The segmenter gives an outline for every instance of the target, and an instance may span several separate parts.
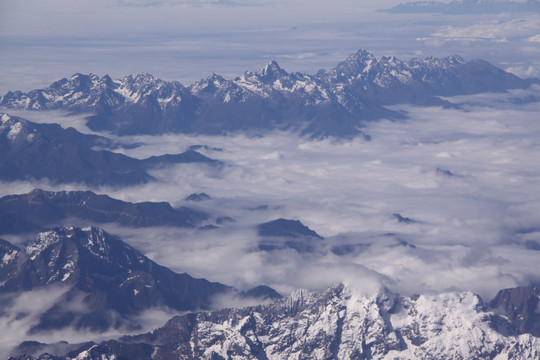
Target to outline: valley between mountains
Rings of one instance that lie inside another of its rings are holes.
[[[30,92],[12,90],[0,97],[0,328],[0,357],[16,360],[135,359],[540,359],[540,218],[540,144],[540,78],[523,80],[482,60],[466,60],[457,55],[404,61],[359,50],[332,68],[312,74],[288,72],[273,61],[257,72],[248,71],[230,80],[215,74],[188,86],[148,75],[130,75],[118,80],[106,76],[76,74]]]

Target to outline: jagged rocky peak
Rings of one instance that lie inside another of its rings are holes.
[[[218,74],[214,73],[205,79],[199,81],[190,86],[190,90],[195,94],[211,94],[218,90],[222,88],[229,83],[225,78]]]
[[[107,75],[101,78],[96,75],[91,73],[87,75],[78,73],[72,75],[69,79],[64,78],[51,84],[50,87],[53,90],[60,91],[64,91],[68,90],[80,92],[88,92],[97,87],[102,87],[100,85],[112,85],[112,79]]]
[[[128,83],[136,83],[140,84],[149,83],[153,83],[161,80],[151,75],[153,74],[146,73],[142,73],[144,74],[132,74],[128,75],[123,78],[123,82]]]
[[[4,244],[0,244],[1,249],[6,248],[8,256],[15,260],[4,262],[0,268],[0,293],[11,294],[62,285],[66,292],[54,302],[52,306],[40,313],[35,324],[29,329],[30,333],[45,332],[55,329],[71,328],[95,331],[104,331],[111,328],[120,329],[134,329],[140,325],[137,315],[150,308],[173,309],[183,311],[210,308],[215,294],[234,291],[231,287],[201,279],[196,279],[186,274],[178,274],[152,261],[117,237],[95,227],[80,228],[74,227],[59,227],[38,234],[34,241],[21,251],[17,251]]]
[[[26,245],[23,250],[24,256],[19,260],[20,265],[19,274],[14,274],[9,289],[27,288],[25,277],[32,277],[36,274],[42,280],[32,283],[33,288],[68,279],[91,287],[96,285],[95,281],[101,281],[108,277],[107,284],[116,286],[122,282],[138,279],[151,282],[146,285],[158,286],[159,281],[169,282],[176,281],[173,285],[163,283],[163,286],[173,286],[165,290],[176,291],[184,286],[214,286],[219,291],[229,289],[220,284],[192,278],[186,274],[177,274],[153,262],[137,250],[125,243],[119,238],[97,227],[91,226],[80,228],[72,226],[55,227],[48,231],[38,233],[33,241]],[[14,246],[6,242],[0,244],[0,248],[10,252],[19,250]],[[173,302],[171,307],[182,306]],[[93,290],[105,291],[105,287]],[[156,278],[149,281],[148,276]],[[155,307],[160,304],[148,304]],[[186,299],[178,298],[179,302]],[[189,309],[197,308],[194,306]]]
[[[442,58],[442,61],[445,63],[453,65],[458,65],[466,63],[466,62],[461,56],[457,55],[452,55]],[[437,58],[429,57],[427,59],[435,59]]]
[[[170,83],[157,78],[150,74],[146,73],[144,74],[131,74],[124,77],[121,81],[117,82],[120,87],[125,87],[131,89],[138,89],[142,90],[157,89]],[[172,82],[172,84],[178,85],[180,83]]]
[[[70,196],[74,194],[82,193],[91,194],[91,191],[70,191],[62,190],[57,192],[44,190],[37,188],[29,192],[30,193],[24,194],[29,198],[27,199],[31,201],[40,200],[48,200],[61,197],[64,198]]]
[[[335,68],[336,72],[340,75],[346,76],[355,75],[363,72],[363,71],[371,62],[376,61],[374,54],[364,49],[361,49],[356,52],[352,54],[344,61],[339,63]]]
[[[382,56],[379,60],[379,61],[387,66],[397,67],[402,65],[404,63],[396,57],[394,56]]]
[[[130,102],[137,103],[150,96],[155,96],[159,101],[160,105],[165,105],[172,102],[175,103],[179,103],[182,99],[185,88],[180,82],[174,81],[165,81],[155,77],[152,75],[147,73],[145,74],[133,74],[126,76],[121,80],[115,80],[115,93],[122,96]]]
[[[262,80],[269,82],[273,82],[278,79],[284,77],[286,77],[288,74],[285,70],[281,68],[275,60],[273,60],[270,62],[263,68],[259,71]]]
[[[206,81],[210,84],[212,84],[217,87],[221,86],[228,81],[222,76],[216,73],[211,73],[213,74],[209,76]]]
[[[50,269],[49,273],[62,272],[67,279],[73,270],[73,264],[82,260],[85,264],[91,263],[118,269],[128,269],[147,265],[150,261],[139,252],[119,239],[100,228],[91,226],[83,228],[68,226],[66,227],[57,227],[48,231],[38,233],[34,241],[25,247],[25,252],[31,261],[45,262]],[[59,276],[54,276],[54,281],[60,280]]]
[[[32,258],[34,258],[48,248],[58,243],[69,241],[74,241],[76,244],[85,248],[95,255],[103,259],[111,260],[111,241],[120,240],[112,240],[112,236],[105,232],[101,228],[93,227],[87,227],[82,229],[71,226],[69,227],[58,227],[48,231],[39,233],[31,244],[26,246],[26,253]],[[135,250],[126,245],[126,249]]]

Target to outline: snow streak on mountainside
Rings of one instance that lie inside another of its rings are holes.
[[[402,297],[383,288],[368,295],[350,286],[338,285],[317,293],[301,290],[296,291],[289,296],[270,305],[184,315],[173,318],[162,327],[150,333],[105,342],[99,345],[85,344],[68,356],[61,356],[57,359],[78,359],[91,354],[105,358],[156,359],[382,359],[537,359],[540,355],[540,340],[528,334],[518,334],[505,318],[489,311],[486,304],[476,295],[470,292]]]
[[[314,136],[354,136],[360,133],[359,129],[365,121],[385,117],[401,117],[398,113],[385,109],[384,105],[408,102],[420,104],[441,104],[441,100],[432,98],[438,95],[468,94],[527,87],[532,82],[522,80],[481,60],[465,61],[459,56],[440,58],[413,59],[407,62],[391,57],[376,57],[368,51],[360,50],[330,70],[321,70],[315,75],[299,73],[288,73],[273,61],[258,72],[247,72],[231,81],[214,74],[187,87],[177,82],[166,82],[149,75],[130,75],[121,80],[113,80],[108,76],[74,74],[71,78],[57,81],[47,88],[28,92],[11,91],[0,98],[0,105],[10,109],[27,109],[34,110],[57,109],[95,113],[88,120],[88,126],[94,130],[105,130],[120,134],[155,134],[170,132],[220,134],[236,131],[257,132],[278,129],[294,130]]]

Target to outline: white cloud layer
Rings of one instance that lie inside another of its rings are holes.
[[[398,107],[409,113],[410,120],[394,122],[384,120],[371,123],[366,129],[373,141],[308,140],[286,133],[276,133],[260,138],[241,136],[219,137],[175,135],[129,137],[122,141],[145,144],[139,148],[119,150],[129,155],[139,157],[184,151],[189,145],[204,144],[221,150],[202,150],[207,155],[227,163],[221,170],[193,165],[181,165],[153,172],[161,183],[121,189],[100,188],[93,190],[129,201],[169,201],[175,206],[196,206],[217,216],[230,216],[238,221],[213,230],[194,230],[159,228],[133,230],[105,224],[106,230],[118,234],[156,261],[173,269],[245,289],[260,284],[268,284],[285,294],[297,287],[319,288],[338,281],[353,280],[381,282],[402,293],[436,292],[454,289],[474,291],[489,299],[500,288],[540,281],[536,268],[539,252],[532,249],[531,244],[540,243],[540,222],[537,215],[540,209],[540,147],[537,140],[540,136],[538,87],[501,94],[487,94],[451,98],[461,109]],[[255,225],[280,217],[299,220],[326,238],[313,253],[301,254],[291,249],[259,252]],[[5,184],[3,193],[26,192],[34,187],[78,189],[80,185],[53,187],[45,183],[19,183]],[[199,203],[185,202],[184,198],[193,192],[205,192],[213,198],[209,201]],[[352,244],[358,249],[347,256],[337,256],[329,249]],[[399,222],[394,213],[415,221],[411,223]],[[30,113],[30,119],[46,119],[40,113]],[[417,247],[402,246],[404,241]]]
[[[534,66],[513,66],[505,69],[505,71],[512,73],[518,76],[519,77],[527,79],[528,78],[540,78],[540,69]]]

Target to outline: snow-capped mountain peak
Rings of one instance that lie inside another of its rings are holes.
[[[278,79],[284,77],[286,77],[288,74],[285,70],[280,67],[276,61],[272,60],[272,61],[259,71],[260,77],[261,80],[266,83],[272,83]]]
[[[195,94],[201,94],[205,93],[208,94],[213,93],[221,89],[226,85],[228,81],[219,74],[214,73],[205,79],[199,81],[193,84],[190,88],[191,92]]]
[[[25,247],[25,250],[32,261],[42,252],[51,246],[61,241],[61,233],[66,231],[49,230],[51,231],[43,232],[38,234],[33,242]]]
[[[352,54],[344,61],[339,63],[335,68],[336,73],[340,76],[347,77],[355,76],[364,72],[369,65],[376,61],[374,54],[368,51],[362,49]]]
[[[2,142],[6,143],[10,146],[17,144],[21,145],[33,141],[38,135],[37,130],[29,125],[27,121],[23,119],[17,117],[13,117],[9,115],[4,113],[0,113],[0,117],[1,121],[0,126],[0,149]]]

